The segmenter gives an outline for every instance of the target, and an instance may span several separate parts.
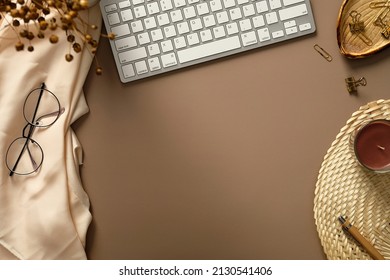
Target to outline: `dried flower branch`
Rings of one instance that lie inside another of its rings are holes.
[[[0,17],[5,19],[5,15],[10,15],[12,19],[8,26],[12,28],[17,36],[17,40],[15,47],[17,51],[21,51],[25,49],[25,43],[27,43],[27,50],[31,52],[35,50],[32,42],[35,38],[44,39],[46,30],[54,31],[60,28],[65,32],[66,38],[69,43],[69,48],[65,56],[66,61],[72,61],[74,57],[73,53],[80,53],[85,46],[92,55],[97,52],[98,42],[88,30],[95,30],[99,28],[95,25],[85,21],[80,14],[80,12],[89,8],[88,0],[0,0]],[[50,43],[55,44],[61,39],[57,35],[53,34],[48,37]],[[59,14],[59,21],[54,17],[48,17],[54,11]],[[102,70],[97,61],[96,74],[102,74]],[[115,34],[101,35],[110,39],[115,39]]]

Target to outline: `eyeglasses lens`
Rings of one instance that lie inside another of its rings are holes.
[[[23,109],[23,113],[26,121],[35,126],[40,127],[44,127],[52,125],[58,118],[60,114],[60,106],[59,102],[57,98],[53,93],[48,90],[39,88],[30,92],[26,99]]]
[[[41,166],[43,159],[43,153],[42,149],[37,142],[31,139],[20,137],[13,141],[9,147],[6,158],[6,162],[8,169],[16,174],[26,175],[34,172]]]

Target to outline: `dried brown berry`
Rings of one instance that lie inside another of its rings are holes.
[[[22,51],[24,48],[24,44],[20,41],[16,43],[15,46],[16,50],[18,51]]]
[[[101,68],[100,66],[96,68],[96,74],[98,75],[102,75],[103,71],[102,66]]]
[[[73,55],[71,54],[66,54],[65,57],[66,61],[70,62],[71,61],[73,60]]]
[[[74,43],[73,45],[73,49],[76,53],[80,53],[82,49],[80,44],[78,43]]]
[[[59,39],[57,35],[54,34],[50,36],[49,41],[54,44],[58,42]]]
[[[85,34],[85,39],[88,43],[89,42],[92,40],[92,36],[89,34]]]
[[[72,34],[71,34],[67,36],[67,41],[70,42],[74,42],[75,40],[75,36]]]
[[[39,22],[40,30],[46,30],[49,24],[44,20],[43,20]]]

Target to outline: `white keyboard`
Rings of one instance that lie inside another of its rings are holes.
[[[268,45],[309,34],[315,32],[315,24],[309,0],[172,0],[100,0],[100,6],[107,32],[116,34],[115,40],[110,40],[112,50],[121,81],[125,83],[163,73],[229,55]]]

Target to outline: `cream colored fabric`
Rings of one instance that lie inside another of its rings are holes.
[[[65,61],[64,56],[70,45],[66,42],[65,32],[59,29],[55,32],[60,38],[60,42],[54,45],[49,43],[48,38],[42,40],[37,38],[33,39],[34,52],[23,51],[15,52],[15,34],[10,27],[4,28],[10,19],[2,21],[0,31],[0,173],[0,259],[86,259],[85,247],[86,233],[91,220],[88,197],[83,188],[79,175],[79,168],[82,158],[82,152],[80,144],[70,125],[77,119],[88,111],[82,88],[93,59],[92,55],[85,50],[80,54],[75,54],[72,62]],[[35,129],[33,137],[42,147],[44,154],[43,164],[37,173],[25,176],[17,175],[10,177],[5,162],[5,157],[8,146],[16,138],[21,136],[23,128],[26,124],[22,111],[24,101],[29,91],[40,86],[42,82],[56,95],[65,111],[49,129]],[[85,13],[86,19],[100,26],[101,22],[99,7],[95,6]],[[52,33],[46,31],[47,37]]]

